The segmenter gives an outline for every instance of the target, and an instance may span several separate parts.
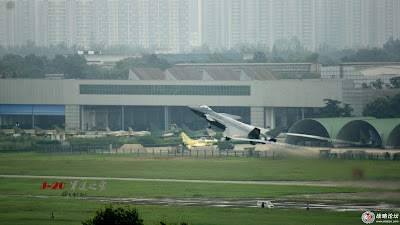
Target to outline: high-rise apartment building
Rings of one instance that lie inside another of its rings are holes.
[[[203,43],[208,44],[211,48],[225,46],[233,47],[238,44],[259,44],[268,45],[271,49],[274,44],[283,40],[288,41],[296,37],[305,48],[313,50],[318,49],[322,44],[337,48],[374,46],[380,47],[391,37],[400,39],[400,0],[351,0],[347,1],[339,0],[221,0],[217,1],[205,0],[199,0],[201,8],[199,10],[201,17],[199,32]],[[222,31],[229,37],[228,43],[220,44]],[[225,24],[227,25],[222,29],[218,28]]]
[[[391,37],[400,39],[400,0],[236,0],[0,0],[0,45],[20,45],[31,41],[41,46],[55,45],[62,42],[69,46],[76,45],[87,48],[98,45],[110,46],[125,45],[141,47],[155,51],[178,53],[190,51],[190,32],[198,36],[191,38],[196,45],[205,45],[212,49],[228,49],[246,44],[267,46],[271,49],[277,42],[284,43],[296,37],[306,49],[315,50],[324,44],[339,49],[349,47],[380,47]],[[197,24],[196,29],[189,29],[189,11],[189,1],[192,9],[197,9]]]
[[[41,46],[46,46],[64,43],[69,46],[76,45],[88,48],[99,44],[106,46],[127,45],[177,53],[189,51],[188,0],[69,0],[0,0],[0,35],[0,43],[4,45],[19,45],[24,44],[28,41],[32,41]]]

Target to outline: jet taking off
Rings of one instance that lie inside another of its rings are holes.
[[[207,106],[204,105],[199,107],[197,106],[189,106],[190,110],[207,120],[209,124],[209,129],[213,125],[224,130],[226,141],[231,139],[235,140],[248,141],[252,144],[274,142],[276,142],[276,138],[285,128],[281,126],[271,130],[250,125],[237,121],[242,117],[223,113],[217,113]]]

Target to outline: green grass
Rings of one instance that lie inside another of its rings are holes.
[[[335,193],[350,193],[370,191],[382,191],[377,189],[350,187],[327,187],[305,186],[265,185],[259,184],[230,184],[208,183],[163,182],[149,181],[127,181],[105,180],[107,182],[103,191],[95,190],[80,191],[79,186],[87,181],[86,189],[90,183],[100,184],[103,180],[78,180],[78,186],[74,192],[84,193],[88,196],[111,197],[194,197],[221,198],[279,198],[287,195],[306,194]],[[51,195],[60,196],[64,191],[73,192],[71,182],[75,180],[63,179],[45,179],[23,178],[0,178],[0,194],[38,195]],[[43,190],[41,188],[44,181],[51,185],[54,182],[65,182],[66,185],[64,190],[47,188]]]
[[[238,209],[228,208],[202,207],[176,207],[154,206],[136,206],[144,220],[145,224],[159,224],[160,221],[171,223],[186,222],[193,224],[221,224],[219,225],[232,224],[362,224],[361,217],[362,212],[334,212],[318,210],[311,210],[307,212],[304,210],[286,210],[276,209],[270,210],[255,208],[242,208]],[[0,207],[1,224],[79,224],[83,221],[93,217],[93,212],[98,209],[103,208],[103,204],[97,202],[74,199],[55,199],[33,198],[18,198],[14,197],[6,198],[2,197]],[[55,214],[55,220],[51,220],[50,216],[53,210]]]
[[[0,174],[68,176],[121,177],[147,178],[196,179],[226,180],[353,180],[352,173],[354,169],[364,170],[365,179],[381,180],[400,179],[400,169],[399,162],[390,161],[310,160],[271,160],[248,158],[211,159],[181,158],[135,158],[124,155],[49,155],[34,153],[0,153]],[[60,196],[64,190],[40,189],[43,183],[66,182],[69,188],[71,179],[7,178],[0,178],[0,194],[54,195],[58,198],[0,197],[0,224],[56,224],[78,224],[84,220],[91,218],[94,211],[103,205],[97,202]],[[171,182],[104,180],[107,182],[105,191],[75,191],[89,196],[112,197],[193,197],[238,198],[283,198],[288,195],[320,193],[367,192],[379,192],[384,190],[353,187],[325,187],[246,184],[226,184]],[[254,208],[242,208],[238,209],[209,207],[137,206],[144,219],[146,224],[158,224],[161,220],[169,223],[188,222],[195,224],[361,224],[361,212],[335,212],[316,210],[308,212],[301,210],[265,210]],[[55,210],[56,221],[50,220],[50,213]],[[103,180],[84,180],[79,180],[80,185],[82,181],[99,183]],[[386,198],[384,202],[392,202]]]
[[[400,162],[392,161],[379,161],[339,160],[270,160],[251,158],[206,159],[186,158],[137,158],[125,156],[103,155],[46,155],[38,153],[1,153],[0,158],[0,174],[48,175],[71,176],[127,177],[140,178],[156,178],[189,179],[234,180],[353,180],[352,173],[354,169],[363,169],[365,179],[385,180],[390,179],[400,179]]]

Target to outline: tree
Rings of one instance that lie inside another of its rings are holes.
[[[398,94],[396,95],[390,99],[391,101],[391,109],[393,113],[393,117],[398,118],[400,118],[400,94]]]
[[[319,114],[320,117],[350,117],[353,110],[349,105],[350,104],[344,104],[344,107],[341,107],[342,102],[337,100],[328,99],[324,99],[325,105],[326,103],[325,107],[322,108]]]
[[[138,211],[134,208],[126,207],[125,209],[121,207],[115,208],[113,208],[112,204],[108,204],[110,205],[106,205],[104,210],[102,209],[98,210],[94,213],[95,215],[93,219],[90,219],[81,223],[84,225],[114,225],[112,224],[119,225],[142,225],[144,220],[140,218],[139,215]]]
[[[352,112],[354,111],[350,106],[349,104],[345,103],[344,102],[344,106],[342,110],[342,115],[340,116],[346,117],[350,117],[352,116]]]
[[[365,83],[362,83],[362,88],[369,88],[371,87],[367,84]]]
[[[317,53],[312,53],[311,55],[307,56],[305,60],[307,61],[305,62],[318,63],[319,54]]]
[[[383,50],[388,53],[393,55],[393,56],[397,58],[396,61],[400,61],[400,40],[398,39],[395,40],[391,37],[383,46]]]
[[[371,82],[370,85],[372,87],[376,89],[382,89],[383,87],[383,81],[381,79],[377,79],[377,80]]]
[[[394,89],[395,88],[400,88],[400,76],[398,77],[396,77],[390,78],[390,82]]]
[[[24,60],[21,56],[12,54],[8,54],[3,57],[4,67],[3,66],[4,70],[2,72],[5,77],[10,77],[17,78],[21,76],[22,67]]]
[[[393,106],[391,101],[388,96],[383,96],[374,99],[367,104],[363,111],[363,115],[366,116],[370,116],[378,118],[392,118],[394,114],[393,111]]]
[[[382,49],[375,48],[371,49],[365,49],[365,48],[357,51],[355,55],[348,60],[351,62],[389,62],[393,61],[393,57]]]
[[[253,63],[263,63],[267,62],[266,54],[265,53],[261,51],[258,51],[254,53],[253,58],[251,61]]]
[[[67,78],[80,79],[84,79],[86,75],[85,73],[87,65],[86,59],[81,55],[76,54],[74,55],[69,55],[67,58],[65,72],[65,74]]]

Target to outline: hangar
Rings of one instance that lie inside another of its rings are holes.
[[[322,137],[327,139],[319,140],[311,137],[289,136],[286,139],[286,143],[298,145],[307,145],[325,147],[338,147],[361,146],[373,147],[394,148],[400,148],[400,118],[382,119],[377,119],[373,117],[347,117],[345,118],[322,118],[304,119],[297,122],[289,129],[288,133],[297,133]]]
[[[371,91],[367,89],[355,89],[351,80],[339,79],[324,80],[320,79],[276,79],[273,75],[273,71],[268,69],[251,67],[231,69],[227,68],[206,68],[202,69],[173,67],[164,71],[153,68],[138,68],[130,70],[128,80],[39,79],[0,79],[0,129],[9,129],[17,123],[24,129],[30,129],[34,126],[38,126],[44,129],[49,129],[53,125],[65,125],[65,129],[74,129],[89,130],[94,128],[104,130],[107,126],[114,130],[127,130],[129,126],[136,130],[149,130],[152,124],[161,129],[168,130],[171,123],[180,126],[184,124],[193,129],[205,128],[207,124],[188,110],[187,105],[208,105],[216,111],[241,116],[243,122],[262,127],[269,127],[273,128],[281,125],[289,127],[299,120],[313,117],[318,108],[325,106],[324,99],[332,99],[341,101],[349,104],[353,107],[355,115],[361,114],[362,108],[368,101]]]

